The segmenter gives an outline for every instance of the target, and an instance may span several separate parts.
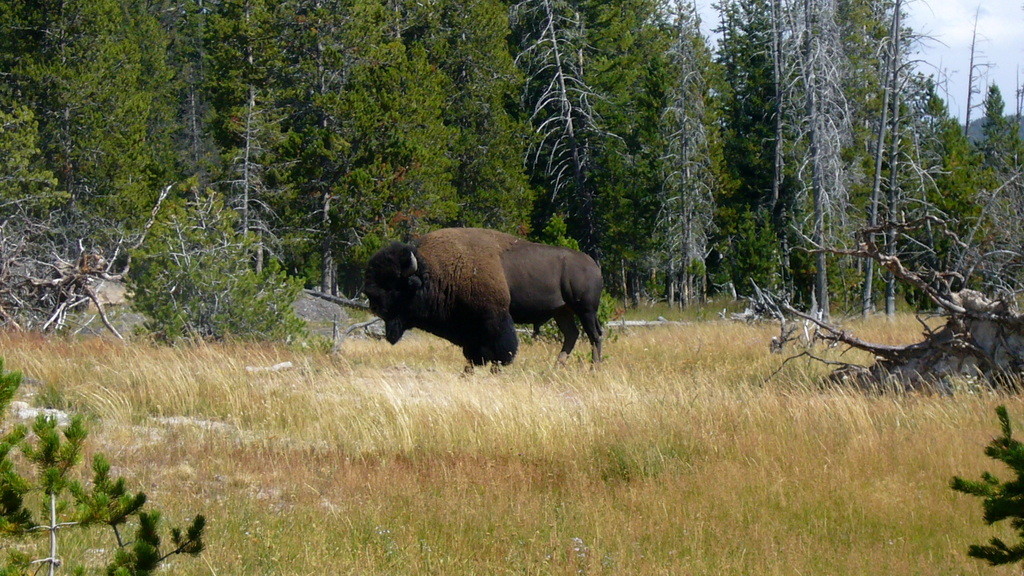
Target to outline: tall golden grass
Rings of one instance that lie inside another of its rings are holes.
[[[174,524],[201,512],[209,518],[208,549],[201,558],[174,560],[174,574],[638,574],[1009,574],[966,557],[966,547],[1007,531],[982,524],[980,502],[948,489],[950,477],[1004,472],[981,452],[998,430],[993,407],[1002,403],[1024,421],[1024,403],[1017,396],[976,389],[951,395],[871,394],[820,384],[827,367],[768,353],[775,327],[710,322],[619,332],[606,346],[606,362],[591,370],[585,343],[566,368],[555,367],[556,343],[524,343],[516,362],[495,375],[483,370],[464,376],[459,350],[430,336],[411,334],[395,348],[378,341],[349,340],[333,355],[269,346],[225,345],[171,348],[103,341],[0,336],[0,356],[29,378],[20,394],[29,401],[88,415],[92,435],[89,449],[103,453]],[[869,340],[911,342],[921,330],[912,318],[855,323],[853,329]],[[114,544],[100,533],[70,538],[66,555],[88,555]],[[285,361],[293,362],[289,371],[251,371]]]

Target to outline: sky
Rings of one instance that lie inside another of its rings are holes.
[[[916,32],[924,36],[918,44],[916,57],[924,62],[918,66],[923,72],[933,74],[940,80],[945,75],[948,79],[946,100],[952,113],[963,119],[966,110],[970,57],[970,49],[976,14],[977,21],[976,63],[981,62],[985,66],[979,70],[981,94],[972,98],[972,103],[981,102],[990,84],[998,84],[1006,104],[1006,113],[1015,112],[1017,87],[1024,83],[1024,0],[912,0],[908,5],[909,25]],[[971,116],[977,118],[983,113],[977,109]]]
[[[905,0],[909,26],[922,37],[916,44],[913,58],[919,61],[918,68],[924,73],[935,76],[952,114],[964,119],[966,109],[971,40],[977,13],[976,63],[986,64],[976,72],[983,78],[978,84],[983,92],[972,99],[972,104],[982,100],[989,84],[994,83],[1000,87],[1006,106],[1006,113],[1015,111],[1017,86],[1024,83],[1024,0]],[[710,30],[719,24],[718,14],[711,6],[714,0],[697,0],[697,6],[701,14],[703,27],[708,35],[713,37]],[[982,113],[977,109],[971,116],[977,119]]]

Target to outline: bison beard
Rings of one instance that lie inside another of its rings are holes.
[[[563,345],[558,361],[564,362],[572,350],[579,334],[575,319],[579,319],[592,344],[594,362],[600,361],[602,331],[596,316],[602,285],[600,269],[588,256],[573,250],[536,244],[492,230],[456,228],[439,230],[424,236],[411,244],[395,242],[376,253],[367,266],[364,290],[373,312],[385,321],[387,340],[394,345],[407,329],[418,328],[439,336],[461,347],[465,358],[473,365],[511,363],[519,349],[513,322],[540,324],[555,318],[563,335]]]
[[[400,319],[394,318],[385,322],[385,337],[388,342],[393,345],[397,343],[403,336],[405,329]]]

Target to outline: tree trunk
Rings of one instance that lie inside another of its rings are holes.
[[[891,133],[893,142],[891,146],[890,159],[890,171],[888,195],[888,212],[890,220],[898,223],[897,215],[899,210],[899,184],[898,179],[899,157],[899,103],[898,98],[893,98],[892,125]],[[886,315],[891,318],[896,312],[896,285],[897,281],[894,275],[890,273],[887,277],[886,286]],[[896,252],[896,234],[894,230],[887,235],[886,245],[890,256],[894,256]]]
[[[976,9],[972,34],[972,39],[970,47],[968,75],[968,90],[966,102],[964,131],[965,135],[969,132],[972,112],[974,105],[972,101],[975,90],[976,77],[975,76],[976,66],[975,62],[976,52],[977,30],[978,16],[980,12],[980,3]]]
[[[322,236],[321,245],[321,291],[326,294],[337,295],[337,280],[336,269],[330,237],[330,227],[331,219],[330,215],[331,205],[331,194],[324,190],[322,200],[322,206],[321,229]]]
[[[869,207],[868,228],[878,227],[879,209],[881,198],[881,188],[884,148],[889,124],[890,102],[897,101],[891,106],[894,110],[898,109],[898,97],[897,99],[901,42],[902,0],[895,0],[889,33],[889,44],[886,53],[886,61],[884,72],[883,97],[881,115],[878,126],[875,151],[872,192]],[[874,281],[874,261],[868,260],[865,264],[865,275],[862,299],[862,315],[866,316],[874,311],[873,285]],[[886,309],[889,314],[889,300],[888,287],[892,283],[887,283]],[[895,164],[891,163],[890,170],[895,170]],[[898,156],[892,155],[891,159],[896,160]],[[896,137],[893,133],[894,145]]]
[[[817,67],[814,43],[814,38],[817,33],[816,26],[817,18],[809,0],[805,0],[806,33],[804,51],[805,65],[807,118],[810,126],[809,141],[809,155],[812,169],[811,186],[813,205],[813,219],[812,242],[817,250],[814,294],[818,307],[820,318],[829,319],[830,313],[828,286],[827,255],[824,249],[826,244],[825,231],[825,194],[823,178],[823,162],[820,138],[822,137],[819,127],[821,110],[819,100],[821,87]]]
[[[784,158],[785,128],[784,105],[785,101],[784,80],[784,62],[780,24],[782,16],[781,0],[771,0],[773,77],[775,125],[775,138],[773,150],[773,172],[771,198],[771,209],[775,230],[778,235],[781,261],[780,266],[781,273],[787,292],[792,293],[794,289],[791,261],[791,249],[789,241],[789,223],[790,211],[786,201],[781,197],[784,175]]]

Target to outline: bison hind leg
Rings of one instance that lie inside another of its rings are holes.
[[[571,310],[564,308],[555,315],[555,320],[560,331],[563,337],[563,345],[558,357],[558,363],[564,365],[575,346],[579,336],[579,331],[575,319]]]
[[[579,315],[584,331],[585,331],[592,346],[592,361],[595,363],[600,363],[602,359],[602,342],[603,332],[596,311],[586,311]]]

